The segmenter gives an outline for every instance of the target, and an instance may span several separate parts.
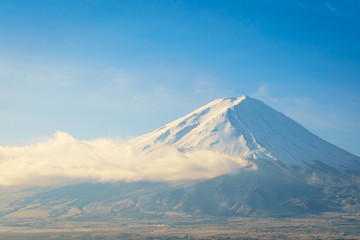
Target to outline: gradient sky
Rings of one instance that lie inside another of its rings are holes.
[[[258,0],[228,1],[136,1],[94,1],[58,0],[36,1],[0,0],[0,145],[20,145],[38,141],[53,134],[58,130],[68,133],[78,139],[92,139],[100,137],[127,139],[149,132],[217,98],[245,95],[253,96],[289,116],[322,138],[360,156],[360,0],[311,1],[299,0],[262,1]]]

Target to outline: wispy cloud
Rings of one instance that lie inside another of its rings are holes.
[[[346,131],[349,129],[359,129],[359,122],[348,118],[342,113],[341,109],[338,108],[325,102],[318,102],[308,97],[299,95],[295,96],[290,96],[282,93],[282,96],[275,96],[269,89],[268,84],[260,84],[255,92],[250,95],[263,101],[272,107],[284,113],[308,128],[313,129],[342,130]],[[357,99],[353,100],[355,104]]]
[[[54,137],[50,138],[45,141],[30,145],[15,147],[0,146],[0,185],[41,185],[62,184],[77,181],[98,181],[102,182],[113,181],[135,181],[142,180],[163,181],[186,180],[209,178],[234,171],[235,169],[249,165],[249,162],[240,158],[227,156],[212,151],[202,150],[183,153],[168,146],[163,146],[156,151],[148,153],[142,152],[135,152],[129,144],[109,139],[98,139],[91,141],[84,141],[78,140],[63,132],[57,132]]]
[[[250,96],[251,96],[258,99],[265,99],[269,97],[269,93],[267,85],[263,83],[263,84],[260,85],[256,91],[250,94]]]
[[[15,144],[23,139],[33,139],[43,135],[47,136],[60,129],[85,138],[95,138],[99,136],[119,136],[123,138],[133,137],[159,127],[167,122],[177,118],[218,97],[219,93],[219,86],[214,84],[200,73],[195,74],[196,70],[153,69],[144,67],[133,69],[90,63],[80,63],[71,65],[66,63],[53,63],[39,64],[35,62],[0,60],[0,95],[2,123],[0,127],[0,144]],[[13,129],[6,128],[9,124],[13,124]]]
[[[326,8],[332,12],[334,12],[338,9],[334,7],[331,3],[327,2],[324,4]]]

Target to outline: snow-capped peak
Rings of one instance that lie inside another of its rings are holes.
[[[312,164],[318,161],[337,167],[360,167],[359,158],[325,141],[314,135],[297,123],[283,114],[269,107],[260,101],[246,96],[235,98],[217,99],[185,116],[166,125],[150,133],[131,140],[130,144],[138,151],[153,151],[165,145],[170,145],[181,151],[190,151],[200,149],[211,150],[233,156],[237,156],[251,160],[264,159],[299,165]]]

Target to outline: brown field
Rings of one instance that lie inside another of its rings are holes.
[[[359,214],[331,213],[304,218],[285,218],[281,219],[267,218],[225,218],[209,217],[197,218],[189,216],[182,216],[170,215],[156,219],[148,219],[120,218],[105,222],[64,221],[48,222],[45,220],[37,220],[31,217],[25,218],[2,218],[0,233],[0,239],[14,239],[18,240],[23,239],[136,239],[360,239],[360,221]]]

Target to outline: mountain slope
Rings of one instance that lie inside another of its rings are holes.
[[[241,166],[230,173],[207,179],[178,182],[174,181],[152,182],[147,181],[106,183],[88,183],[57,188],[42,191],[38,190],[32,194],[26,193],[26,197],[11,202],[0,211],[0,218],[11,219],[18,217],[34,215],[34,210],[45,214],[45,219],[79,221],[99,220],[104,221],[119,217],[165,217],[171,214],[185,215],[240,216],[295,217],[300,215],[315,214],[330,211],[346,211],[358,214],[360,210],[360,177],[359,158],[317,137],[289,118],[255,99],[244,96],[239,98],[218,99],[167,125],[150,133],[131,140],[127,144],[138,153],[151,152],[156,154],[145,154],[147,162],[162,160],[151,158],[162,153],[162,149],[174,148],[181,152],[205,152],[200,150],[214,151],[222,158],[232,157],[236,159],[246,158],[251,164]],[[205,159],[196,157],[188,158],[184,153],[186,160],[198,162]],[[0,191],[0,197],[6,198],[7,194]],[[180,167],[174,163],[175,170]],[[148,170],[145,166],[136,166]],[[188,168],[183,173],[189,174]],[[239,165],[231,165],[233,169]],[[201,167],[197,166],[202,171]]]
[[[150,133],[134,139],[129,143],[138,151],[153,151],[165,144],[172,146],[181,151],[191,151],[197,149],[207,149],[230,155],[242,157],[251,160],[264,159],[302,166],[320,161],[334,167],[348,169],[360,169],[360,158],[349,153],[319,138],[294,121],[283,114],[269,107],[260,101],[246,96],[236,98],[218,99],[169,124]]]
[[[257,160],[258,171],[252,171],[242,168],[232,174],[227,174],[206,180],[177,183],[149,182],[143,181],[131,183],[122,182],[114,183],[90,183],[66,186],[49,190],[38,192],[31,196],[12,202],[4,211],[0,211],[0,218],[5,216],[5,220],[29,215],[36,216],[36,212],[46,213],[42,218],[59,221],[65,219],[72,221],[105,221],[120,217],[146,217],[155,218],[176,215],[189,214],[193,216],[209,215],[214,216],[273,217],[296,217],[325,212],[346,212],[358,214],[360,210],[360,179],[359,175],[340,172],[330,167],[316,168],[303,168],[279,162],[264,160]]]

